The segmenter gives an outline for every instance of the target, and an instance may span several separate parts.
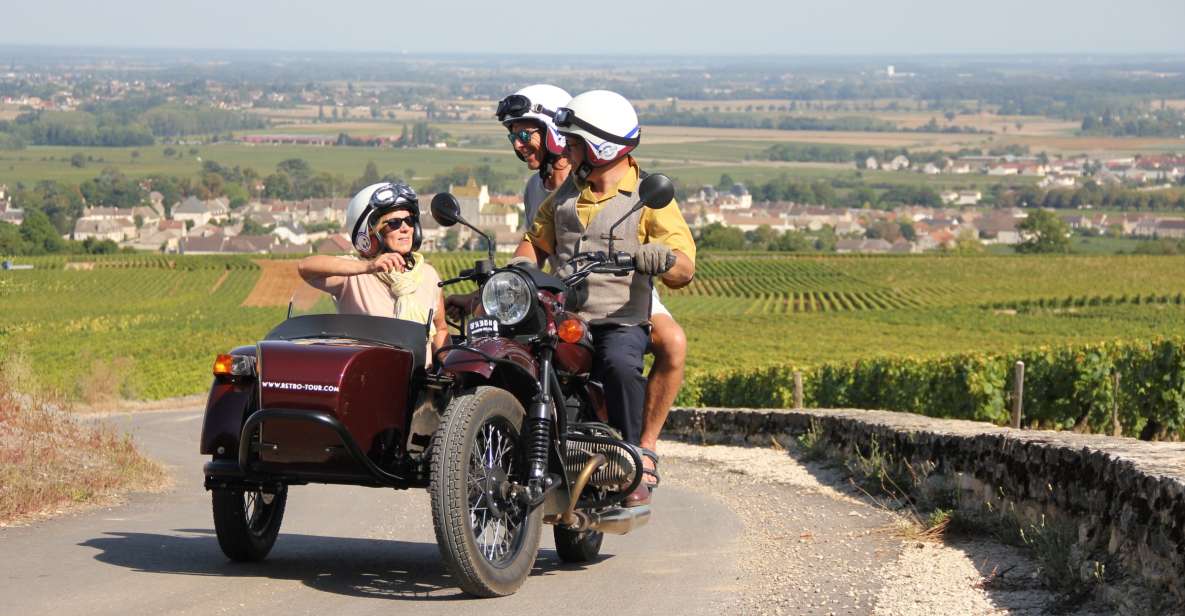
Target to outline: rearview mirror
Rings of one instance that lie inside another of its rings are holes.
[[[451,194],[447,192],[436,193],[431,202],[430,207],[431,214],[434,220],[442,227],[451,227],[458,223],[460,219],[460,206],[456,198]]]
[[[654,209],[661,209],[667,206],[674,199],[674,185],[670,178],[662,174],[652,174],[643,179],[639,187],[639,199],[647,207]]]

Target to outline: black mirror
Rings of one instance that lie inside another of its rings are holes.
[[[667,206],[673,200],[675,191],[673,181],[664,174],[652,174],[643,179],[639,187],[639,199],[647,207],[655,209],[661,209]]]
[[[433,218],[441,227],[451,227],[458,223],[460,219],[460,206],[456,198],[451,194],[447,192],[436,193],[430,204],[430,210]]]

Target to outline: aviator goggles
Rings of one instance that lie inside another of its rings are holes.
[[[400,183],[394,183],[380,188],[374,192],[370,200],[370,205],[375,208],[383,208],[395,205],[404,204],[414,204],[418,203],[418,199],[414,191],[407,185]]]
[[[512,94],[499,101],[496,111],[496,116],[499,121],[505,121],[506,118],[515,118],[520,117],[531,111],[531,103],[530,99],[523,95],[517,94]]]

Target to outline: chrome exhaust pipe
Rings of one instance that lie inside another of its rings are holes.
[[[651,513],[650,505],[629,508],[616,508],[609,511],[597,513],[591,513],[583,511],[573,511],[569,519],[573,522],[564,525],[575,531],[598,531],[611,534],[623,535],[648,523]]]
[[[591,514],[590,529],[612,534],[623,535],[648,523],[651,515],[651,509],[649,505],[627,508],[620,508],[598,514]]]

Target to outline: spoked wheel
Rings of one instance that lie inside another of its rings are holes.
[[[530,511],[511,495],[511,483],[525,467],[520,444],[524,412],[518,400],[506,391],[491,387],[480,387],[475,390],[455,397],[447,408],[433,443],[430,491],[435,532],[443,558],[465,592],[482,597],[504,596],[515,592],[529,574],[537,553],[542,524],[542,507]]]
[[[275,543],[282,521],[286,503],[287,487],[282,485],[272,493],[259,490],[229,489],[212,489],[212,505],[215,528],[220,547],[227,557],[236,561],[259,561],[266,557]]]

